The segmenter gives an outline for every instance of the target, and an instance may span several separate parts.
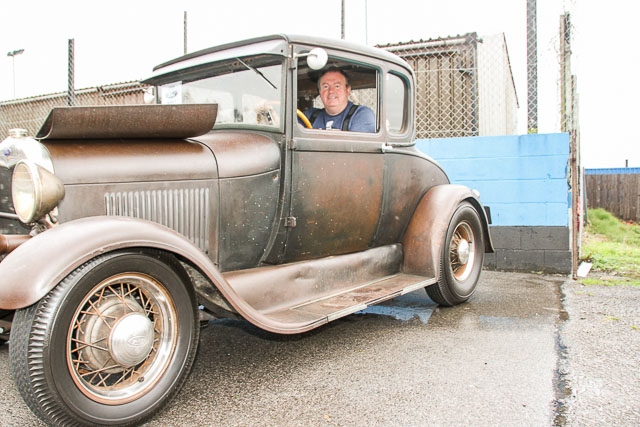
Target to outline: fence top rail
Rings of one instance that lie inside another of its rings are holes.
[[[640,167],[635,167],[631,168],[589,168],[585,169],[585,175],[607,175],[630,174],[640,174]]]

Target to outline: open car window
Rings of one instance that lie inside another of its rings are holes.
[[[298,64],[297,85],[297,108],[303,112],[307,112],[315,108],[320,109],[324,108],[323,104],[318,91],[318,81],[324,70],[328,68],[338,68],[346,73],[349,77],[349,81],[351,88],[350,101],[357,105],[363,105],[371,109],[376,119],[376,132],[380,131],[379,118],[380,117],[378,105],[379,93],[378,79],[379,72],[376,68],[330,56],[326,66],[320,70],[313,70],[307,64],[305,59],[301,58]]]

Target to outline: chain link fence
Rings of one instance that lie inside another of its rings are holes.
[[[517,119],[518,103],[515,86],[509,62],[506,41],[503,34],[479,37],[475,32],[448,38],[378,46],[403,58],[413,67],[416,78],[416,118],[417,138],[439,138],[496,135],[507,135],[517,133]]]
[[[27,130],[29,135],[35,135],[45,120],[52,108],[71,105],[80,106],[92,106],[138,104],[143,103],[145,86],[137,82],[130,82],[96,87],[73,91],[73,103],[71,103],[69,94],[65,92],[10,101],[0,102],[0,140],[4,139],[8,134],[9,129],[16,128],[22,128]]]
[[[382,45],[378,46],[400,56],[413,66],[416,77],[416,120],[417,138],[433,138],[510,135],[528,132],[538,133],[538,56],[535,7],[536,0],[527,0],[527,52],[526,69],[513,69],[505,34],[483,35],[472,33],[451,37]],[[23,99],[0,102],[0,140],[8,134],[8,129],[18,127],[27,129],[29,134],[35,135],[51,109],[55,106],[137,104],[143,103],[144,87],[138,81],[76,90],[70,95],[65,92]],[[577,139],[576,92],[570,72],[570,57],[571,27],[568,15],[560,17],[559,32],[553,49],[557,51],[558,84],[549,95],[555,99],[559,126],[551,131],[574,132]],[[527,76],[526,102],[519,102],[518,95],[523,97],[522,88],[517,93],[514,75]],[[526,128],[523,122],[522,108],[526,110]]]

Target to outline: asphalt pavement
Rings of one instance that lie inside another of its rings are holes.
[[[640,411],[637,404],[640,393],[640,288],[585,287],[563,276],[484,271],[477,292],[468,303],[452,308],[437,307],[422,290],[334,322],[309,333],[293,336],[280,336],[264,332],[241,320],[215,320],[202,330],[199,352],[193,371],[183,390],[164,411],[145,425],[152,426],[420,426],[424,425],[531,426],[640,425]],[[0,356],[0,424],[4,426],[40,425],[21,399],[11,379],[7,345],[1,345]]]

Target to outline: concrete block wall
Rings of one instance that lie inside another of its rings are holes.
[[[483,204],[490,207],[492,219],[491,232],[496,253],[485,256],[485,267],[508,271],[540,271],[550,273],[571,273],[570,224],[571,198],[567,175],[569,156],[569,134],[561,133],[512,136],[456,138],[417,140],[418,149],[436,160],[448,174],[452,183],[462,184],[479,191]]]

